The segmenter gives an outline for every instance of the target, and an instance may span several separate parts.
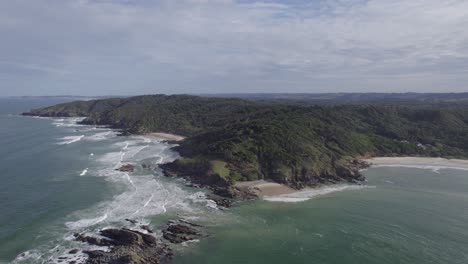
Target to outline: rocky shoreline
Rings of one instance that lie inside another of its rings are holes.
[[[113,263],[118,264],[131,263],[135,264],[152,263],[169,263],[174,255],[172,245],[201,239],[210,236],[203,231],[204,226],[181,219],[168,221],[158,232],[154,232],[150,226],[141,224],[137,221],[132,219],[125,219],[135,225],[135,228],[108,228],[100,230],[97,234],[74,233],[75,240],[90,245],[108,247],[109,251],[99,250],[91,250],[83,251],[88,257],[85,263],[90,264],[98,264]],[[219,209],[223,210],[243,201],[256,199],[260,198],[255,188],[237,186],[230,182],[223,180],[219,180],[219,177],[206,177],[205,171],[191,171],[190,173],[179,171],[175,163],[167,163],[159,166],[166,177],[181,177],[187,179],[190,186],[197,188],[204,187],[211,191],[206,197],[215,202]],[[349,164],[349,168],[343,177],[317,178],[308,186],[316,186],[334,184],[345,180],[352,183],[358,183],[364,180],[359,170],[369,167],[368,163],[358,160],[354,160]],[[137,165],[131,164],[124,164],[115,170],[130,173],[134,172]],[[71,264],[75,264],[76,261],[60,256],[59,262],[67,261]],[[80,250],[73,249],[68,252],[72,255],[80,253]],[[152,170],[156,168],[141,164],[144,169]],[[296,190],[302,189],[300,185],[289,185]],[[127,132],[124,136],[132,135]]]
[[[163,174],[168,177],[181,177],[189,181],[192,186],[198,187],[202,186],[210,189],[212,193],[208,196],[219,205],[225,207],[229,207],[236,201],[252,200],[258,198],[261,190],[253,186],[232,183],[224,180],[220,180],[220,176],[214,178],[211,172],[206,172],[204,168],[193,168],[188,171],[184,168],[179,167],[176,161],[171,163],[161,164],[160,167],[163,171]],[[365,177],[362,175],[361,171],[369,167],[371,164],[364,160],[356,158],[351,160],[347,165],[347,168],[338,175],[327,175],[327,177],[314,177],[312,181],[291,184],[285,183],[276,183],[294,191],[299,191],[304,188],[309,187],[313,188],[341,183],[360,184],[365,181]]]
[[[144,225],[133,219],[126,219],[126,221],[134,225],[136,228],[108,228],[100,230],[97,234],[78,233],[74,234],[75,240],[90,245],[108,247],[109,251],[101,250],[91,250],[83,251],[88,257],[85,264],[104,264],[109,263],[122,264],[126,263],[139,264],[149,263],[152,264],[169,263],[174,256],[173,245],[194,241],[205,238],[209,236],[204,230],[205,226],[182,219],[170,220],[155,233],[149,225]],[[260,198],[254,188],[238,186],[230,184],[220,185],[213,185],[192,183],[188,177],[189,185],[195,188],[206,187],[211,191],[206,197],[215,202],[220,210],[228,208],[242,201],[256,199]],[[352,163],[356,172],[369,166],[367,162],[357,160]],[[136,165],[126,164],[116,170],[132,173]],[[170,172],[162,165],[164,175],[168,177],[175,177],[176,173]],[[68,253],[74,255],[80,251],[75,249]],[[61,257],[60,262],[68,261],[66,257]],[[73,259],[67,263],[72,264],[76,263]]]
[[[145,229],[147,233],[127,228],[108,228],[100,230],[98,234],[74,233],[75,240],[91,245],[103,247],[109,247],[108,251],[100,250],[87,250],[82,252],[89,256],[85,264],[103,264],[107,263],[118,264],[155,264],[168,263],[174,255],[171,245],[199,239],[209,236],[201,231],[202,225],[190,222],[182,219],[168,221],[162,231],[162,238],[157,238],[149,227],[142,226],[141,228]],[[75,249],[68,251],[71,255],[79,253],[79,249]],[[68,257],[60,257],[59,262],[67,261]],[[137,224],[137,220],[127,219],[130,223]],[[75,264],[76,260],[70,260],[68,264]]]

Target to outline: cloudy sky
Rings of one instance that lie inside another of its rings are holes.
[[[260,1],[248,0],[5,0],[0,2],[0,95],[52,95],[63,94],[86,95],[122,95],[158,93],[307,92],[457,92],[468,91],[468,0],[308,0]]]

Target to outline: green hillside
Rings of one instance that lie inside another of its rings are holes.
[[[33,110],[25,115],[54,116],[86,116],[84,124],[109,125],[132,133],[163,132],[179,134],[189,137],[176,148],[184,158],[163,166],[168,173],[187,176],[200,183],[222,185],[244,180],[269,179],[298,187],[328,182],[351,181],[362,180],[355,158],[362,156],[387,156],[410,155],[456,157],[468,157],[468,109],[464,104],[453,107],[440,107],[436,104],[413,107],[409,104],[401,105],[344,105],[314,106],[268,102],[258,102],[225,98],[210,98],[182,95],[169,96],[159,95],[150,95],[136,97],[74,102]]]

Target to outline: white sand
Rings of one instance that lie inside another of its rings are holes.
[[[249,181],[236,183],[236,187],[243,188],[247,188],[254,191],[258,195],[269,201],[276,202],[299,202],[307,200],[317,196],[339,191],[352,190],[357,190],[369,188],[373,188],[373,186],[357,185],[344,184],[338,185],[326,185],[315,188],[307,188],[300,190],[296,190],[282,184],[261,180],[256,181]],[[363,159],[375,167],[404,167],[430,169],[437,172],[440,169],[451,169],[468,170],[468,160],[438,158],[416,157],[375,157],[377,158]]]
[[[352,190],[358,190],[367,188],[371,188],[374,186],[356,185],[348,184],[326,185],[314,188],[305,188],[300,190],[296,190],[282,184],[260,180],[256,181],[252,181],[242,182],[236,183],[236,187],[241,188],[247,188],[253,191],[262,198],[267,201],[274,202],[302,202],[311,199],[315,197],[332,193],[336,192]]]
[[[259,180],[255,181],[251,181],[239,182],[234,186],[241,188],[247,188],[255,192],[257,195],[262,196],[270,196],[286,194],[297,192],[297,190],[291,188],[285,185],[273,182],[269,182],[264,180]]]
[[[375,157],[377,158],[364,159],[364,161],[371,163],[373,167],[403,167],[420,168],[431,169],[435,170],[447,168],[448,169],[453,169],[468,170],[468,160],[454,159],[437,158],[423,157]]]
[[[155,132],[153,133],[149,133],[144,136],[147,136],[152,137],[157,139],[171,141],[181,141],[185,139],[185,137],[173,134],[159,132]]]

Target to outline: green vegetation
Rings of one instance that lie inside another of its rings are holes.
[[[221,185],[243,180],[270,179],[297,187],[327,182],[362,180],[352,159],[361,156],[389,156],[406,155],[460,157],[468,157],[468,107],[465,103],[452,106],[433,103],[412,105],[408,102],[379,105],[361,105],[353,104],[324,106],[267,102],[260,102],[223,98],[209,98],[181,95],[174,96],[152,95],[127,98],[81,101],[34,110],[25,114],[47,116],[87,116],[83,124],[109,125],[132,133],[165,132],[189,136],[176,148],[184,158],[165,166],[165,170],[181,175],[189,175],[200,183]]]

